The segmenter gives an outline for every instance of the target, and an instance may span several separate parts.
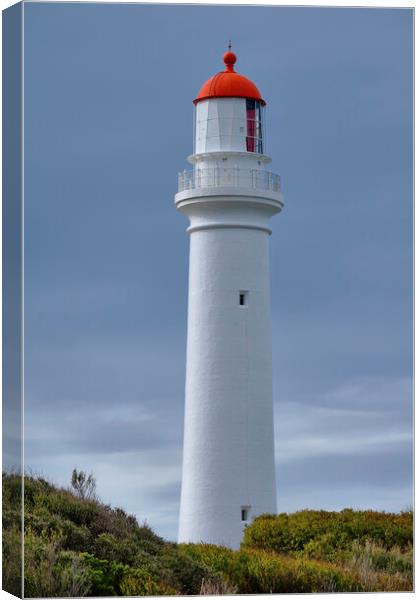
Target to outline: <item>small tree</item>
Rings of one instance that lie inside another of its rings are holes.
[[[83,471],[77,471],[77,469],[73,469],[71,480],[71,485],[75,494],[81,499],[92,500],[97,500],[96,489],[96,481],[92,473],[88,475]]]

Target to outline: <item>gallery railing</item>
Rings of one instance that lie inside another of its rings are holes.
[[[198,169],[190,171],[184,171],[178,174],[178,191],[180,192],[197,188],[220,187],[249,187],[260,190],[266,190],[274,192],[280,192],[280,176],[274,173],[262,170],[254,169],[248,169],[215,167],[207,169]]]

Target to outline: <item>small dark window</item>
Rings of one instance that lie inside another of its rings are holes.
[[[242,306],[246,306],[247,302],[247,292],[245,291],[240,291],[239,294],[239,305]]]
[[[241,512],[241,521],[245,522],[249,520],[249,508],[247,507],[242,507]]]

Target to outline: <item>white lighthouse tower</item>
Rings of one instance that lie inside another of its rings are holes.
[[[269,255],[270,218],[283,207],[279,176],[266,170],[266,166],[271,160],[264,152],[264,102],[255,84],[234,70],[236,56],[230,51],[224,55],[225,71],[216,74],[204,84],[195,100],[195,149],[188,159],[194,170],[179,174],[179,190],[175,197],[176,208],[188,217],[190,240],[185,419],[179,542],[203,542],[238,547],[246,524],[258,514],[277,512],[274,455]]]

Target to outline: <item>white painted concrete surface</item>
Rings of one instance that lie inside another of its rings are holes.
[[[177,208],[189,218],[190,248],[186,386],[183,468],[179,532],[179,542],[204,542],[239,547],[245,523],[242,519],[245,508],[248,521],[261,513],[277,511],[274,459],[269,254],[270,217],[281,210],[283,205],[280,191],[253,189],[244,181],[239,187],[214,186],[206,188],[205,182],[199,187],[179,192],[175,198]],[[194,155],[200,167],[222,165],[223,155],[242,168],[264,169],[264,164],[270,159],[251,153],[239,153],[237,136],[232,136],[230,145],[223,140],[225,148]],[[223,114],[237,118],[238,99],[223,99]],[[230,130],[224,121],[219,130]],[[197,105],[197,115],[201,116],[200,107],[204,102]],[[240,304],[240,294],[244,296],[245,305]]]

